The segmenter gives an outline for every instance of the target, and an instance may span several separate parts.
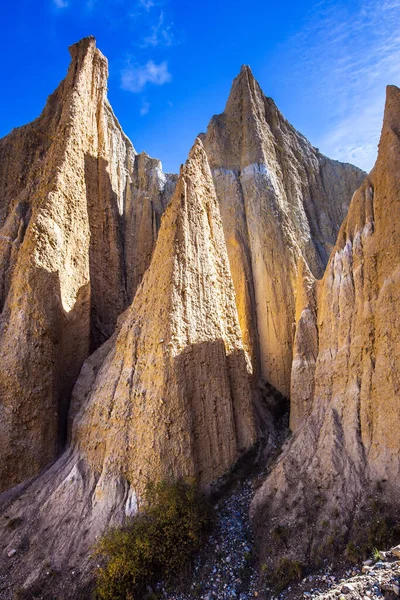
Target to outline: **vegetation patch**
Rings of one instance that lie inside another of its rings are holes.
[[[14,517],[16,518],[12,518],[7,521],[7,526],[12,530],[16,529],[18,527],[22,524],[23,520],[23,518],[19,517]]]
[[[392,547],[400,542],[400,515],[398,511],[393,511],[392,507],[374,498],[367,506],[366,505],[355,520],[353,524],[348,545],[349,552],[347,557],[354,562],[362,560],[372,555],[375,549],[383,550]]]
[[[195,484],[181,481],[177,483],[164,482],[149,485],[146,494],[146,512],[128,521],[124,527],[110,530],[100,541],[95,551],[95,556],[103,559],[104,565],[99,569],[96,588],[96,597],[102,600],[137,600],[141,598],[149,585],[156,583],[161,578],[167,582],[188,571],[194,556],[201,546],[212,519],[212,510],[210,504],[200,492]]]
[[[275,543],[280,544],[286,546],[288,541],[289,532],[288,532],[287,528],[282,525],[278,525],[272,532],[272,537]]]
[[[301,562],[290,559],[286,557],[282,557],[274,570],[270,570],[266,564],[261,566],[261,571],[265,576],[266,582],[271,585],[275,593],[278,594],[287,587],[291,583],[300,581],[302,578],[304,570],[304,566]]]

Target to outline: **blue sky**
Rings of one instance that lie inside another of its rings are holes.
[[[3,0],[0,9],[0,76],[2,83],[0,98],[0,136],[36,117],[40,112],[48,96],[65,75],[69,61],[68,45],[89,34],[97,37],[97,45],[110,60],[109,98],[120,123],[138,151],[143,150],[161,159],[165,170],[176,172],[185,160],[196,135],[205,130],[211,116],[223,110],[232,81],[243,64],[249,64],[265,93],[273,98],[282,112],[313,144],[330,157],[350,161],[369,171],[374,164],[382,119],[386,83],[400,84],[400,0],[288,0],[284,1],[254,0],[250,3],[234,0],[185,0]]]

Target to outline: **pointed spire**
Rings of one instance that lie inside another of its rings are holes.
[[[244,76],[249,80],[255,80],[255,79],[250,66],[248,65],[243,64],[241,67],[238,77],[244,77]]]
[[[202,484],[207,484],[223,473],[233,462],[241,451],[252,445],[255,436],[249,379],[250,367],[243,348],[219,209],[211,174],[202,142],[197,138],[181,173],[177,188],[163,217],[152,260],[115,341],[116,355],[112,351],[104,364],[84,414],[91,416],[77,425],[75,434],[82,442],[81,448],[88,454],[99,424],[103,430],[105,401],[114,413],[106,432],[107,456],[102,460],[130,474],[130,480],[140,492],[145,481],[168,477],[198,476]],[[134,379],[134,385],[126,386],[126,374]],[[120,362],[123,354],[125,367],[122,372]],[[121,445],[121,439],[127,440],[127,445]]]
[[[83,38],[69,47],[69,51],[73,60],[74,60],[79,56],[84,57],[87,53],[89,49],[96,50],[96,40],[94,36],[88,36]]]
[[[370,174],[371,177],[377,169],[379,173],[379,177],[398,171],[400,160],[400,137],[399,133],[400,113],[400,89],[394,85],[388,85],[386,88],[386,96],[382,129],[379,142],[377,159],[374,167]]]
[[[87,68],[91,69],[93,68],[98,71],[98,75],[97,80],[99,89],[105,90],[107,88],[108,72],[108,62],[106,58],[96,46],[96,40],[94,36],[89,36],[82,39],[68,48],[72,59],[70,65],[67,78],[69,77],[73,87],[75,87],[77,80],[76,74]],[[92,81],[92,77],[88,77],[86,81]]]
[[[381,141],[382,139],[387,127],[394,128],[398,128],[400,111],[400,90],[397,86],[393,85],[387,85],[386,90],[386,97],[384,113],[382,134]]]
[[[239,73],[233,81],[227,105],[228,106],[230,99],[236,99],[237,101],[238,96],[242,98],[244,94],[250,94],[255,91],[256,86],[261,92],[261,90],[258,83],[255,79],[251,70],[250,66],[246,65],[242,65],[241,69]]]
[[[213,169],[220,163],[224,164],[225,168],[243,168],[253,163],[264,162],[263,154],[258,124],[262,123],[265,119],[265,97],[249,66],[244,64],[233,82],[223,115],[215,115],[210,122],[205,139],[205,146],[207,150],[207,157],[210,165]],[[212,130],[216,130],[215,139],[219,140],[217,148],[214,142],[211,148],[208,142],[214,136]],[[223,129],[225,133],[223,139],[217,131],[221,132]]]
[[[195,157],[200,154],[200,155],[204,155],[204,159],[206,160],[207,159],[203,144],[200,138],[196,137],[195,141],[189,153],[189,155],[188,159],[191,159]]]

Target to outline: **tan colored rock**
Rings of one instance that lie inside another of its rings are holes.
[[[390,550],[391,554],[392,554],[398,558],[400,558],[400,545],[394,547]]]
[[[107,101],[107,61],[97,49],[93,38],[87,38],[70,48],[72,61],[66,78],[50,97],[41,116],[29,125],[15,130],[0,141],[0,453],[0,491],[35,474],[55,457],[63,443],[71,390],[89,350],[95,348],[113,333],[118,316],[132,299],[139,280],[150,261],[161,214],[175,182],[162,174],[160,164],[147,157],[137,156],[132,145],[123,133]]]
[[[296,327],[293,348],[293,353],[291,377],[290,410],[290,428],[292,432],[296,431],[304,419],[310,413],[314,389],[314,377],[316,361],[318,353],[318,330],[316,320],[316,295],[315,288],[316,281],[310,272],[305,262],[301,259],[299,263],[298,273],[296,307]]]
[[[265,97],[248,66],[243,68],[234,82],[224,113],[213,117],[203,140],[211,168],[220,205],[243,338],[252,357],[254,369],[283,394],[289,397],[299,260],[304,261],[313,275],[318,277],[322,275],[341,224],[345,216],[353,193],[360,184],[364,176],[363,172],[353,166],[328,159],[316,149],[284,119],[271,98]]]
[[[75,571],[77,584],[88,567],[90,551],[98,535],[110,524],[116,524],[137,511],[146,483],[165,478],[197,477],[204,488],[222,474],[256,440],[250,383],[251,365],[243,347],[216,194],[202,143],[197,140],[183,169],[173,197],[163,217],[150,268],[146,272],[131,307],[123,314],[115,334],[85,362],[73,393],[72,412],[74,418],[71,446],[52,467],[21,492],[12,491],[0,498],[0,538],[6,542],[5,551],[19,546],[22,539],[30,540],[21,550],[19,563],[4,562],[14,585],[28,586],[44,577],[49,568],[65,573],[70,568]],[[22,515],[24,521],[12,530],[8,526],[9,521]],[[74,592],[57,591],[59,599]]]
[[[126,272],[126,283],[129,301],[132,302],[137,289],[150,263],[160,224],[162,215],[174,191],[178,176],[163,173],[161,162],[142,152],[136,156],[131,174],[132,180],[130,191],[127,195],[124,210],[125,227],[124,232],[124,245]]]
[[[392,512],[398,510],[400,494],[400,421],[398,367],[400,359],[400,334],[397,326],[400,316],[400,193],[398,174],[400,170],[400,89],[388,86],[384,122],[376,165],[354,196],[322,281],[316,284],[316,311],[311,300],[302,313],[299,326],[302,333],[297,339],[295,360],[303,361],[303,369],[294,363],[292,387],[307,388],[311,394],[305,410],[300,391],[294,398],[297,430],[273,471],[255,497],[252,507],[252,515],[263,557],[270,553],[271,531],[278,525],[288,529],[289,548],[294,550],[296,558],[313,562],[321,556],[330,554],[343,542],[345,533],[351,537],[362,534],[354,523],[363,518],[363,507],[368,507],[372,498]],[[307,382],[307,360],[310,365]],[[383,518],[384,512],[372,518]]]
[[[177,189],[163,220],[152,262],[132,306],[126,314],[117,338],[90,391],[89,397],[76,421],[74,440],[96,470],[123,472],[134,488],[140,490],[145,481],[166,477],[200,476],[200,483],[209,483],[224,472],[238,456],[238,452],[249,447],[255,441],[249,382],[250,366],[242,346],[233,290],[213,183],[202,144],[197,141],[182,172]]]

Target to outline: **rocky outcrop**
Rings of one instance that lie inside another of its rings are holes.
[[[241,72],[234,82],[224,113],[213,117],[203,140],[212,172],[220,206],[243,338],[252,358],[255,373],[262,376],[285,396],[289,397],[299,261],[305,262],[313,275],[318,277],[322,275],[342,222],[346,214],[352,195],[364,178],[363,172],[353,166],[328,159],[316,149],[284,119],[271,98],[266,98],[248,67],[242,67]]]
[[[137,155],[132,145],[123,133],[106,98],[107,80],[107,61],[97,49],[93,38],[87,38],[70,48],[72,61],[66,78],[49,98],[43,113],[37,120],[12,132],[0,141],[0,453],[0,491],[35,474],[55,457],[65,439],[66,421],[71,390],[86,356],[113,333],[118,316],[130,302],[150,260],[161,216],[175,183],[174,177],[163,175],[160,163],[144,155]]]
[[[73,393],[72,406],[72,439],[70,447],[50,469],[23,490],[13,490],[0,497],[2,512],[0,520],[3,560],[13,581],[28,586],[50,572],[74,570],[76,582],[88,566],[90,553],[97,536],[109,525],[119,523],[139,509],[143,490],[148,482],[166,478],[196,477],[204,488],[222,474],[256,441],[250,384],[251,366],[243,347],[219,210],[211,175],[202,143],[197,140],[181,173],[175,193],[163,217],[150,268],[146,272],[131,307],[122,315],[115,334],[85,362]],[[69,586],[68,592],[58,591],[60,598],[72,593]],[[14,555],[8,556],[12,549],[18,550]]]
[[[273,471],[256,495],[251,508],[263,559],[271,563],[277,560],[270,555],[278,529],[285,532],[285,552],[290,558],[314,563],[321,557],[331,556],[350,539],[368,538],[371,532],[361,524],[363,512],[373,513],[370,522],[376,527],[390,511],[399,511],[400,483],[400,422],[398,366],[400,358],[400,335],[396,325],[400,316],[400,191],[398,174],[400,169],[400,89],[388,86],[383,128],[376,165],[354,196],[322,281],[313,283],[307,275],[303,307],[297,329],[292,379],[292,426],[296,431]]]

